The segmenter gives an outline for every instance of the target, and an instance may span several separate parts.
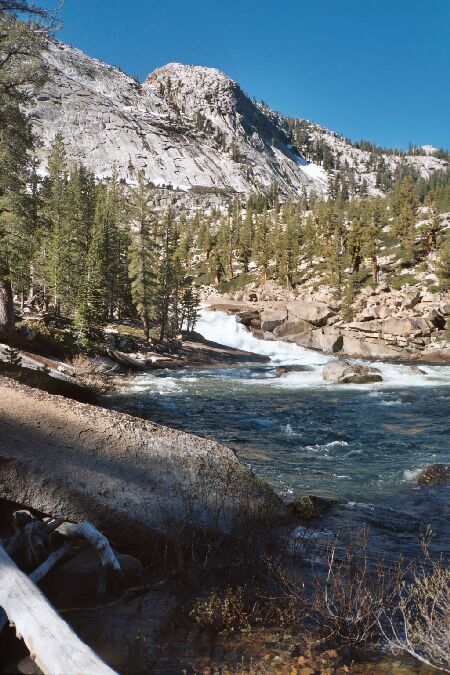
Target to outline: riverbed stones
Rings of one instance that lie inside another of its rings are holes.
[[[380,371],[376,368],[362,365],[352,364],[345,361],[337,361],[325,365],[323,369],[322,376],[325,381],[338,384],[362,384],[378,382],[382,381],[382,377]]]

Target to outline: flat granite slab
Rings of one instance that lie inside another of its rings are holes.
[[[284,511],[282,502],[269,486],[256,478],[239,462],[232,451],[217,442],[172,429],[122,413],[52,395],[0,376],[0,497],[51,515],[61,514],[73,521],[89,520],[117,543],[136,543],[136,537],[147,537],[153,534],[171,535],[174,523],[229,531],[242,518],[246,519]]]

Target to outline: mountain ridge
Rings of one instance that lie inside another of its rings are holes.
[[[169,63],[152,71],[142,84],[116,67],[87,55],[78,49],[51,38],[43,55],[49,78],[29,109],[35,133],[42,142],[38,157],[44,170],[50,146],[57,132],[62,132],[70,162],[87,164],[101,178],[110,174],[114,164],[121,178],[131,183],[140,170],[153,184],[187,192],[198,189],[214,190],[247,195],[257,191],[267,191],[276,185],[282,198],[295,197],[306,191],[326,195],[330,193],[335,169],[325,166],[323,160],[311,161],[299,143],[294,121],[309,126],[309,133],[315,142],[324,141],[342,164],[357,175],[356,185],[365,180],[369,192],[377,193],[375,170],[367,166],[369,154],[352,146],[340,135],[312,122],[285,116],[251,100],[235,81],[217,68],[176,63]],[[399,159],[396,155],[382,155],[393,172],[402,160],[414,166],[425,179],[434,171],[446,169],[447,162],[429,154]]]

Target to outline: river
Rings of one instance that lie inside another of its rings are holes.
[[[299,495],[312,494],[344,500],[344,504],[327,517],[327,527],[334,528],[345,520],[351,527],[364,522],[371,527],[380,546],[393,551],[414,549],[422,532],[430,525],[434,532],[433,549],[437,552],[450,552],[449,493],[446,487],[422,488],[416,485],[417,474],[429,464],[450,462],[450,366],[419,365],[422,372],[413,371],[409,365],[376,363],[382,374],[383,382],[367,385],[335,385],[323,382],[321,374],[323,365],[333,358],[286,342],[259,340],[226,313],[203,310],[197,329],[205,338],[230,346],[266,355],[271,359],[269,364],[154,372],[136,376],[131,386],[115,398],[114,406],[164,424],[219,440],[235,451],[240,460],[268,482],[287,500]],[[290,367],[286,375],[277,378],[276,368],[281,365]]]

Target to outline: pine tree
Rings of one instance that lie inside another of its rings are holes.
[[[382,232],[386,222],[386,210],[385,201],[379,197],[374,197],[365,201],[364,208],[364,214],[366,224],[364,233],[362,250],[365,257],[369,258],[371,262],[372,278],[375,284],[378,282],[378,275],[379,271],[378,258],[381,242]]]
[[[164,215],[158,228],[159,248],[159,258],[157,267],[154,315],[160,329],[160,339],[163,340],[167,337],[173,335],[178,328],[178,294],[180,283],[180,278],[182,271],[176,253],[178,242],[178,230],[173,211],[169,209]]]
[[[66,295],[67,290],[66,285],[67,266],[63,256],[63,250],[67,246],[66,238],[70,227],[67,194],[68,180],[68,174],[67,159],[62,134],[58,132],[52,145],[47,164],[48,175],[45,184],[43,211],[48,230],[48,238],[45,247],[45,279],[49,294],[52,300],[55,313],[59,316],[62,298]]]
[[[447,237],[443,242],[440,248],[436,263],[436,269],[439,279],[439,285],[443,291],[450,291],[450,237]]]
[[[79,330],[80,342],[85,347],[89,346],[91,342],[99,337],[103,326],[107,319],[108,309],[108,276],[107,261],[105,253],[108,240],[105,213],[105,201],[104,196],[97,203],[92,234],[86,264],[85,272],[78,297],[78,305],[75,318],[76,324]]]
[[[411,176],[406,176],[398,185],[394,191],[391,200],[391,205],[394,218],[392,229],[392,233],[399,236],[401,244],[401,252],[404,263],[413,263],[415,256],[414,248],[415,240],[415,231],[416,215],[418,203],[414,182]]]
[[[142,173],[138,176],[137,187],[133,190],[131,202],[131,216],[133,224],[134,233],[129,249],[129,273],[131,281],[131,291],[133,302],[143,323],[145,338],[149,341],[150,320],[155,311],[156,277],[157,261],[156,222],[151,206],[152,192]]]
[[[262,280],[264,284],[268,278],[268,271],[271,252],[270,239],[269,240],[270,227],[267,209],[265,208],[262,214],[257,219],[254,246],[254,252],[253,256],[257,263],[259,269],[262,275]]]
[[[0,94],[0,338],[8,340],[14,328],[13,283],[17,293],[23,293],[29,281],[29,267],[32,251],[32,202],[28,189],[28,184],[30,177],[30,152],[33,140],[30,127],[17,102]]]
[[[233,268],[232,264],[233,258],[232,240],[230,223],[230,219],[223,219],[220,225],[218,233],[216,250],[218,255],[221,266],[225,273],[227,280],[231,280],[233,277]]]
[[[286,283],[286,287],[290,290],[293,288],[294,282],[294,276],[298,266],[300,246],[300,234],[298,226],[294,219],[289,219],[284,230],[283,245],[283,255],[281,263],[281,272]]]
[[[246,215],[240,233],[238,248],[238,256],[244,272],[248,272],[252,252],[253,232],[253,214],[251,204],[247,203]]]
[[[123,188],[114,169],[112,176],[99,187],[98,201],[101,209],[97,209],[97,215],[102,218],[105,235],[103,256],[105,265],[106,283],[108,294],[108,319],[112,320],[116,315],[119,319],[131,308],[131,291],[128,274],[128,252],[130,241],[130,235],[128,221],[128,216],[126,212]]]
[[[351,204],[348,211],[349,224],[348,225],[346,240],[346,248],[349,255],[352,274],[358,273],[361,265],[365,225],[364,220],[364,207],[363,202],[354,200]]]
[[[429,208],[429,215],[427,220],[422,229],[422,236],[424,240],[425,249],[427,254],[431,253],[436,248],[437,236],[441,228],[441,219],[437,208],[432,196],[431,196],[426,200]]]

